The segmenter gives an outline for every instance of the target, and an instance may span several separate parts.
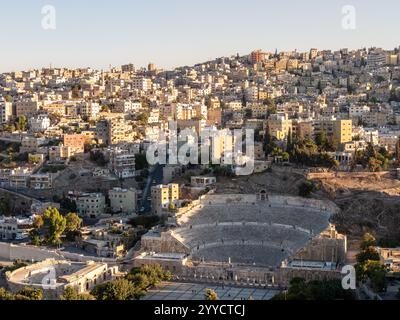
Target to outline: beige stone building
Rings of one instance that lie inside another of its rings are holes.
[[[16,116],[18,117],[23,115],[29,118],[35,115],[39,109],[39,105],[38,101],[32,101],[28,100],[26,101],[22,101],[16,102]]]
[[[109,145],[114,145],[120,142],[133,142],[135,134],[133,130],[131,125],[127,124],[123,118],[114,118],[112,119],[103,120],[96,123],[96,137],[100,143],[105,143]]]
[[[341,144],[352,141],[352,120],[319,120],[314,122],[314,136],[324,132],[326,135],[338,143]]]
[[[136,212],[137,202],[137,190],[133,188],[127,189],[117,188],[113,188],[109,192],[110,205],[112,212],[116,213],[120,212],[126,214],[132,214]]]
[[[283,140],[287,138],[291,130],[293,133],[292,120],[289,119],[287,114],[274,114],[276,115],[271,115],[267,122],[269,130],[271,136],[275,137],[278,140]]]

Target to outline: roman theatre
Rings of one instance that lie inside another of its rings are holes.
[[[257,194],[208,194],[193,202],[189,207],[180,209],[175,217],[169,220],[171,227],[161,230],[152,230],[142,238],[141,249],[135,260],[136,266],[148,263],[159,263],[172,272],[178,278],[206,281],[228,281],[249,283],[286,284],[290,277],[301,275],[314,278],[337,276],[337,267],[344,262],[346,251],[346,237],[337,233],[330,221],[331,216],[339,210],[332,202],[319,200],[275,195],[269,195],[263,190]]]

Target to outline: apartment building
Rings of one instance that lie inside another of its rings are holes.
[[[38,111],[40,106],[38,102],[39,101],[26,100],[22,100],[24,101],[20,101],[16,102],[16,116],[18,117],[23,115],[29,118],[35,115]]]
[[[27,188],[30,176],[32,173],[31,169],[27,168],[17,168],[12,170],[11,170],[10,174],[8,178],[8,185],[13,188]]]
[[[318,49],[314,48],[313,47],[310,51],[309,57],[311,60],[315,59],[318,55]]]
[[[86,194],[82,194],[78,196],[76,202],[78,214],[83,217],[93,218],[97,218],[105,213],[105,196],[101,193],[88,193]]]
[[[111,211],[114,213],[132,214],[136,212],[137,202],[137,190],[133,188],[127,189],[118,188],[114,188],[109,191],[109,195]]]
[[[29,182],[30,188],[37,190],[41,190],[50,189],[53,187],[52,181],[53,183],[53,178],[51,173],[46,173],[48,174],[36,174],[30,175]]]
[[[11,102],[1,101],[0,102],[0,124],[5,124],[9,122],[12,119],[13,115],[13,109],[12,104]]]
[[[367,126],[385,126],[392,118],[393,120],[393,115],[383,110],[375,112],[368,112],[364,113],[361,117],[362,123],[366,125]]]
[[[99,121],[96,124],[96,136],[100,144],[101,143],[105,143],[109,145],[113,145],[117,144],[121,142],[129,142],[133,141],[135,135],[131,125],[128,125],[123,118],[116,118],[112,119],[108,119]]]
[[[167,212],[169,205],[176,205],[179,199],[179,184],[169,184],[167,185],[161,185],[153,186],[151,190],[152,202],[152,210],[153,214],[157,215],[161,215]]]
[[[233,101],[225,103],[225,109],[228,109],[234,111],[241,111],[243,107],[242,102],[240,101]]]
[[[268,125],[270,135],[278,140],[285,140],[288,136],[291,130],[293,132],[292,120],[289,119],[287,114],[272,114],[266,122]]]
[[[134,89],[142,91],[146,91],[151,90],[152,86],[152,82],[151,79],[149,79],[141,77],[137,77],[132,79],[132,89]]]
[[[70,149],[70,154],[72,155],[76,155],[83,154],[84,152],[84,148],[86,140],[86,136],[81,134],[73,134],[71,135],[64,135],[63,140],[64,147],[66,147]]]
[[[33,222],[32,218],[28,218],[8,217],[0,216],[0,240],[23,240],[29,238],[29,233],[33,228]]]
[[[217,181],[215,177],[197,176],[192,176],[191,179],[191,185],[192,187],[203,188],[210,187],[216,184]]]
[[[255,118],[265,118],[267,114],[268,110],[268,106],[261,103],[247,103],[246,107],[249,109],[250,109],[252,117]]]
[[[369,107],[365,105],[353,105],[349,107],[349,117],[352,119],[357,119],[361,117],[365,114],[370,112],[370,107]]]
[[[92,118],[96,118],[100,112],[100,108],[101,109],[99,104],[91,101],[87,102],[84,102],[79,105],[78,108],[80,115],[88,117],[89,119]]]
[[[299,122],[294,122],[293,127],[293,133],[298,137],[301,139],[312,139],[314,135],[314,126],[312,121],[297,121]]]
[[[110,156],[109,169],[114,172],[117,177],[123,179],[135,177],[136,170],[135,165],[135,154],[123,149],[116,148],[110,152]]]
[[[121,113],[127,113],[136,111],[140,110],[142,106],[141,102],[135,102],[123,100],[119,100],[114,102],[114,106],[113,111]]]
[[[36,152],[40,146],[45,145],[47,140],[43,136],[42,138],[38,138],[33,136],[25,136],[22,140],[21,142],[20,153],[25,153]]]
[[[352,141],[352,120],[318,120],[314,122],[314,136],[319,134],[324,133],[330,138],[337,142],[337,143],[341,144]]]
[[[125,64],[127,65],[122,65],[121,67],[121,71],[124,72],[135,72],[135,66],[132,64]]]
[[[29,126],[31,131],[35,133],[43,132],[47,130],[50,126],[51,124],[50,119],[47,114],[42,114],[38,115],[29,119]]]
[[[252,64],[256,64],[261,62],[265,60],[267,55],[266,53],[261,51],[262,50],[258,50],[251,52],[250,57],[250,61]]]

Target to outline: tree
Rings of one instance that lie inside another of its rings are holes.
[[[26,116],[22,115],[17,118],[17,123],[16,123],[17,125],[19,130],[22,131],[26,131],[27,127],[27,122],[28,124]]]
[[[376,239],[372,234],[368,233],[364,234],[362,242],[360,246],[360,249],[363,250],[367,249],[367,248],[376,246]]]
[[[171,280],[172,276],[170,272],[164,270],[160,265],[156,264],[152,265],[145,265],[140,268],[133,268],[127,276],[127,279],[131,280],[136,278],[133,277],[140,274],[143,275],[147,276],[147,280],[149,284],[148,286],[154,286],[158,284],[162,281],[167,281]]]
[[[176,206],[174,204],[170,203],[168,206],[168,210],[171,214],[172,213],[176,211]]]
[[[275,114],[276,114],[277,110],[276,109],[276,105],[274,99],[270,98],[266,98],[268,99],[265,99],[264,104],[266,104],[268,108],[268,115]]]
[[[286,162],[288,162],[290,160],[290,156],[288,152],[284,152],[283,154],[282,152],[282,160]]]
[[[362,263],[358,263],[355,267],[358,281],[365,281],[369,279],[371,284],[372,289],[376,292],[381,292],[385,290],[387,286],[387,282],[386,277],[387,272],[386,267],[379,261],[375,261],[369,260]]]
[[[6,193],[2,199],[0,199],[0,215],[9,216],[12,214],[12,200],[10,194]]]
[[[135,169],[137,170],[141,170],[146,169],[150,166],[149,165],[147,161],[147,158],[145,154],[138,154],[136,155],[135,156]]]
[[[81,226],[82,222],[82,219],[78,217],[79,216],[75,213],[68,213],[66,217],[66,231],[69,232],[74,232],[78,230]]]
[[[206,289],[205,292],[205,300],[210,301],[220,300],[219,299],[217,294],[214,290],[210,289]]]
[[[312,166],[312,167],[316,166],[330,168],[338,166],[337,161],[331,156],[326,152],[320,149],[317,144],[313,141],[309,139],[304,139],[296,141],[293,146],[293,149],[290,155],[291,162],[302,164],[300,165]]]
[[[29,288],[31,287],[26,287],[19,291],[15,296],[15,300],[43,300],[43,291],[39,289]]]
[[[379,253],[378,253],[376,249],[372,247],[369,247],[364,250],[363,250],[358,254],[356,256],[358,264],[359,263],[363,263],[369,261],[379,261],[380,259]]]
[[[134,227],[142,226],[143,227],[146,229],[149,229],[159,224],[160,222],[160,217],[155,215],[151,216],[148,216],[142,215],[131,219],[127,222],[130,224]]]
[[[356,257],[358,262],[355,267],[358,281],[365,281],[369,279],[371,284],[372,289],[376,292],[380,292],[385,290],[387,285],[386,276],[387,272],[386,268],[380,260],[379,252],[375,248],[376,244],[376,240],[374,236],[368,233],[366,233],[363,237],[360,247],[361,251]]]
[[[132,300],[137,298],[137,294],[138,290],[135,288],[134,284],[126,279],[120,279],[112,281],[97,286],[91,291],[91,295],[92,295],[98,300]]]
[[[78,231],[82,224],[82,219],[78,217],[79,216],[75,213],[68,213],[66,217],[66,229],[65,229],[67,237],[71,240],[73,240],[74,237],[77,231]]]
[[[292,129],[289,129],[287,140],[287,150],[286,148],[287,153],[288,153],[292,152],[293,148],[293,138]]]
[[[368,271],[368,275],[370,279],[372,289],[376,292],[382,292],[386,291],[387,285],[387,281],[386,277],[387,271],[385,267],[381,264],[378,265],[374,268],[369,267]]]
[[[315,188],[314,184],[310,181],[304,181],[298,188],[299,192],[299,196],[304,197],[308,197],[314,189]]]
[[[0,301],[3,300],[43,300],[43,291],[40,289],[36,289],[28,287],[25,287],[19,291],[15,294],[12,293],[3,288],[0,288]]]
[[[67,286],[64,291],[63,296],[62,294],[59,298],[59,300],[95,300],[95,297],[89,294],[79,294],[73,287],[69,286]]]
[[[135,273],[133,274],[129,274],[127,277],[128,280],[132,282],[135,286],[135,287],[140,289],[144,291],[151,286],[148,276],[142,273]]]
[[[273,142],[273,137],[271,136],[269,127],[268,122],[265,129],[264,144],[264,150],[267,155],[271,153],[275,147],[274,140]]]
[[[16,259],[13,263],[13,264],[14,265],[5,267],[2,269],[3,273],[10,271],[8,272],[12,272],[20,268],[26,267],[27,265],[28,264],[24,262],[20,259]]]
[[[396,144],[396,152],[395,150],[396,160],[399,165],[400,164],[400,136]]]
[[[306,282],[304,278],[293,278],[290,282],[289,290],[285,293],[281,293],[275,296],[272,300],[335,300],[339,299],[344,300],[352,300],[353,296],[352,291],[344,290],[341,284],[341,281],[336,279],[332,280],[326,280],[318,281],[320,280]]]
[[[0,288],[0,301],[11,300],[15,300],[15,295],[3,288]]]
[[[48,244],[53,245],[57,245],[61,244],[61,237],[66,229],[67,221],[60,213],[56,208],[48,208],[43,215],[44,223],[43,227],[45,230],[45,239]]]
[[[94,152],[93,149],[90,153],[90,159],[91,161],[96,163],[99,166],[105,166],[108,162],[107,158],[106,160],[104,154],[99,150],[95,150]]]
[[[149,116],[149,113],[147,112],[143,112],[145,113],[140,114],[137,119],[140,123],[140,124],[144,125],[147,124]]]

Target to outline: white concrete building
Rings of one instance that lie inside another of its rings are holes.
[[[50,121],[49,117],[45,114],[40,114],[40,115],[33,117],[29,119],[29,126],[31,131],[36,133],[39,132],[43,132],[47,130],[50,126]]]
[[[8,217],[0,216],[0,240],[21,240],[29,238],[29,232],[32,228],[33,222],[33,218],[28,218]]]
[[[0,124],[4,124],[10,121],[13,115],[13,112],[12,103],[4,101],[0,101]]]

